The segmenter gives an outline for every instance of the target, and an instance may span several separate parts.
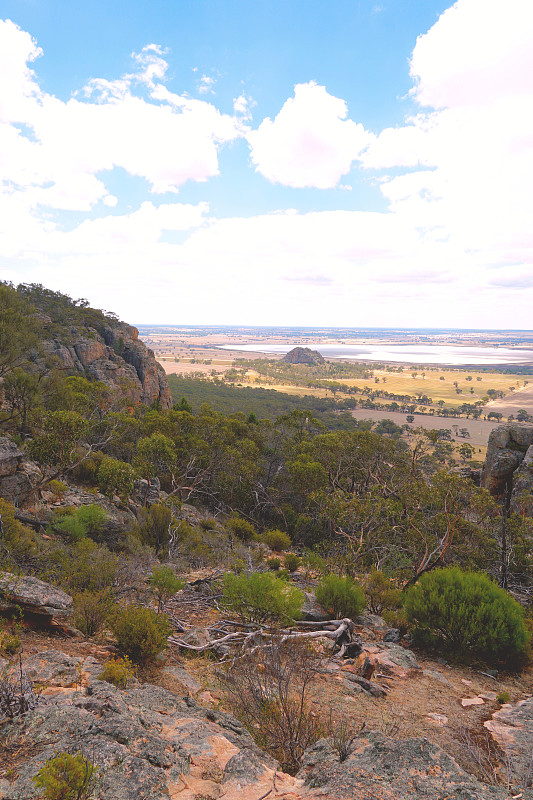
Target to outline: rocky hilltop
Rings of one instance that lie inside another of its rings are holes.
[[[121,321],[113,325],[105,324],[99,331],[94,328],[69,327],[67,335],[46,339],[41,343],[45,357],[53,359],[55,367],[65,371],[69,375],[81,374],[104,383],[113,389],[128,394],[135,403],[149,404],[155,400],[160,402],[163,408],[169,408],[172,403],[169,387],[164,370],[156,360],[154,354],[138,337],[138,329]],[[52,320],[44,318],[43,329],[45,336],[48,327],[52,327]]]
[[[287,363],[294,364],[302,364],[311,365],[324,363],[324,359],[320,353],[309,348],[295,347],[286,354],[282,360]]]

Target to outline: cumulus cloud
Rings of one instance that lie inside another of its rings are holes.
[[[325,87],[312,82],[295,85],[294,97],[287,100],[274,120],[266,117],[256,131],[250,131],[247,137],[251,147],[251,158],[257,170],[270,181],[297,188],[312,187],[324,189],[335,187],[343,176],[349,172],[354,161],[373,139],[372,134],[366,132],[363,126],[347,119],[348,113],[345,101],[328,93]]]
[[[10,78],[0,83],[0,154],[4,192],[23,191],[30,206],[40,205],[58,209],[87,210],[101,200],[109,205],[109,195],[100,176],[101,171],[122,167],[129,173],[146,179],[155,193],[177,192],[185,181],[204,181],[218,173],[218,149],[220,145],[241,135],[236,119],[221,113],[209,103],[170,93],[164,83],[167,65],[162,48],[152,43],[133,56],[136,70],[115,80],[94,79],[75,96],[64,102],[40,89],[34,73],[29,66],[42,53],[31,36],[9,21],[0,21],[0,71]],[[145,88],[142,96],[135,93],[137,85]]]

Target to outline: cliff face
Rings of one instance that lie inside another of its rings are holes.
[[[80,374],[102,382],[129,397],[133,403],[149,404],[154,400],[159,401],[164,409],[170,408],[172,401],[166,376],[163,369],[155,359],[153,352],[138,339],[138,330],[134,327],[121,322],[105,325],[99,332],[93,328],[74,327],[68,328],[68,336],[63,335],[59,338],[45,338],[42,344],[42,350],[46,358],[54,361],[54,367],[63,370],[70,375]],[[44,320],[45,337],[47,324]]]
[[[531,493],[533,489],[533,424],[523,423],[513,423],[501,426],[492,431],[489,440],[486,459],[482,470],[481,485],[489,490],[496,497],[509,500],[512,510],[517,511],[522,511],[529,514],[533,513],[533,502]]]

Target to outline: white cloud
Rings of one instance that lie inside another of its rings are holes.
[[[251,158],[258,172],[272,182],[298,188],[313,187],[324,189],[335,187],[343,176],[349,172],[353,162],[374,138],[361,125],[347,119],[347,107],[345,101],[328,94],[325,87],[312,82],[296,85],[294,97],[287,100],[275,119],[265,118],[256,131],[249,132],[247,137],[251,147]]]

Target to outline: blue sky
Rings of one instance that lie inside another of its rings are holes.
[[[530,183],[533,176],[533,4],[528,0],[387,0],[340,2],[286,0],[90,3],[18,0],[0,5],[0,277],[15,281],[37,281],[113,310],[132,323],[378,325],[532,328],[533,285]]]

